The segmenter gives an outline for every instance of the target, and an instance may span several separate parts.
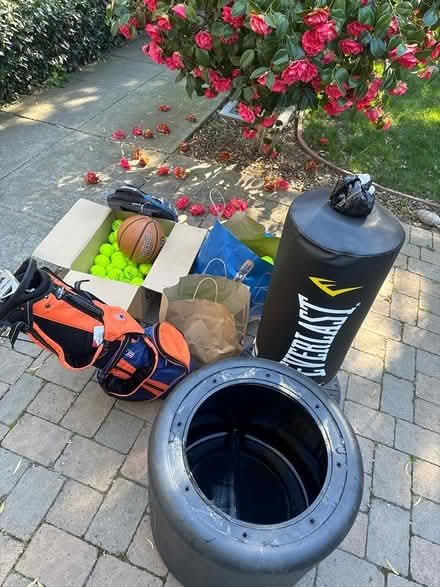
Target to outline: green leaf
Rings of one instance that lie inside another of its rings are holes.
[[[387,50],[390,51],[398,47],[401,42],[401,41],[400,37],[396,35],[396,36],[390,38],[390,39],[387,46]]]
[[[275,82],[275,78],[274,74],[270,71],[267,73],[266,80],[266,85],[271,91]]]
[[[185,78],[185,73],[183,71],[179,71],[179,72],[176,77],[175,82],[176,84],[181,81],[181,80]]]
[[[398,46],[397,54],[396,52],[397,57],[401,57],[403,55],[407,52],[407,46],[403,43]]]
[[[186,13],[187,17],[190,22],[198,23],[199,21],[199,17],[194,9],[195,8],[193,8],[187,4],[186,7]]]
[[[370,50],[373,56],[377,58],[383,56],[385,53],[386,49],[386,45],[384,41],[373,36],[370,42]]]
[[[188,76],[185,88],[189,98],[192,98],[192,95],[194,90],[194,86],[192,82],[195,80],[190,76]]]
[[[240,65],[242,69],[246,69],[248,67],[253,63],[255,56],[255,51],[252,49],[247,49],[242,55],[240,61]]]
[[[335,0],[332,6],[332,10],[331,13],[333,17],[333,10],[336,9],[340,9],[344,11],[345,13],[346,8],[346,4],[345,0]]]
[[[350,77],[348,83],[350,89],[356,88],[359,87],[360,83],[361,83],[359,79],[356,79],[352,77]]]
[[[358,13],[358,18],[359,22],[363,24],[374,25],[375,17],[374,12],[369,3],[368,5],[360,7]]]
[[[347,70],[343,67],[339,67],[334,71],[334,75],[333,76],[335,80],[335,81],[339,81],[341,82],[345,81],[349,78],[349,74]]]
[[[423,19],[425,26],[430,27],[432,27],[437,23],[438,19],[438,8],[437,11],[433,5],[424,15]]]
[[[245,79],[243,76],[239,76],[235,78],[234,77],[232,84],[233,87],[236,88],[243,87],[244,85]]]
[[[396,5],[396,12],[400,15],[408,17],[413,11],[413,7],[411,3],[404,1],[406,2],[401,2]]]
[[[288,30],[289,24],[288,20],[284,14],[276,12],[273,16],[277,25],[277,33],[279,37],[280,37],[284,36],[287,32]]]
[[[289,62],[289,56],[287,50],[288,49],[280,49],[275,55],[272,60],[273,64],[278,66],[286,64],[286,66]]]
[[[286,45],[288,53],[291,59],[300,59],[304,57],[304,53],[302,49],[298,43],[296,38],[289,36],[286,40]]]
[[[239,67],[241,62],[240,56],[230,56],[230,61],[235,67]]]
[[[205,50],[204,50],[197,48],[195,51],[196,60],[198,64],[200,64],[204,66],[208,66],[210,62],[209,53]]]
[[[242,42],[242,46],[244,49],[248,49],[256,47],[255,46],[255,34],[252,32],[245,35]]]
[[[255,79],[266,73],[267,69],[267,68],[263,66],[264,67],[259,67],[253,71],[251,75],[250,74],[250,79]],[[238,79],[237,77],[236,79]]]
[[[275,15],[268,14],[266,15],[264,15],[264,19],[266,23],[266,24],[275,29],[277,28],[277,22],[274,16]]]
[[[244,0],[236,0],[236,1],[233,6],[231,11],[231,15],[234,17],[238,17],[243,15],[246,11],[247,6]]]
[[[231,102],[232,101],[240,100],[239,99],[242,93],[242,88],[240,87],[241,88],[236,88],[238,89],[234,91],[236,92],[233,92],[230,98]]]
[[[245,100],[249,103],[252,102],[254,94],[253,93],[252,89],[248,87],[245,87],[243,90],[243,96]]]
[[[113,23],[111,27],[111,34],[114,36],[118,33],[119,29],[119,23],[117,21],[113,22]]]

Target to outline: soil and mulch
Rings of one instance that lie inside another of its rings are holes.
[[[280,176],[289,182],[291,191],[302,193],[318,187],[333,187],[340,176],[328,167],[317,163],[306,153],[300,147],[296,138],[296,120],[292,119],[282,132],[281,139],[282,150],[275,159],[258,153],[258,144],[256,140],[246,140],[241,137],[242,126],[240,122],[225,118],[215,113],[206,123],[195,132],[191,139],[188,139],[189,151],[185,154],[202,161],[222,163],[230,169],[233,165],[234,171],[257,177],[266,178]],[[415,215],[417,208],[429,208],[429,205],[420,204],[402,197],[392,195],[376,190],[376,199],[393,212],[404,222],[427,228],[419,222]],[[323,157],[327,157],[327,150],[317,151]]]

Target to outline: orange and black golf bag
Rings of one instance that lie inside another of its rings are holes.
[[[183,335],[174,326],[166,322],[144,327],[121,308],[108,305],[81,288],[81,281],[71,287],[46,268],[39,269],[35,260],[29,257],[13,275],[2,272],[0,279],[0,326],[8,330],[12,347],[21,331],[36,344],[56,354],[64,367],[73,370],[82,370],[92,366],[97,368],[98,381],[105,392],[122,399],[133,400],[152,400],[171,390],[190,370],[190,353]]]

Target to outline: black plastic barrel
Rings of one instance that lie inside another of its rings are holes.
[[[150,514],[154,539],[159,552],[173,575],[186,587],[291,587],[338,546],[350,530],[359,510],[363,489],[363,467],[358,443],[350,425],[338,407],[319,386],[294,370],[273,361],[238,357],[205,366],[184,379],[168,397],[155,420],[150,437],[148,456]]]
[[[377,202],[368,216],[361,218],[345,216],[328,205],[330,190],[320,189],[300,195],[292,204],[285,222],[272,278],[255,344],[255,354],[259,357],[271,359],[292,367],[320,384],[325,384],[335,377],[357,332],[371,307],[404,242],[405,234],[400,222]]]

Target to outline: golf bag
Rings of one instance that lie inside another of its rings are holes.
[[[63,366],[72,370],[82,370],[92,366],[96,367],[98,380],[104,391],[110,395],[129,400],[152,400],[166,393],[190,372],[190,354],[184,337],[174,326],[166,322],[144,327],[121,308],[107,305],[91,294],[83,290],[79,281],[72,288],[46,268],[39,269],[34,259],[28,258],[13,275],[1,271],[0,280],[0,326],[9,329],[9,337],[13,347],[20,332],[25,333],[30,340],[41,347],[55,353]]]

